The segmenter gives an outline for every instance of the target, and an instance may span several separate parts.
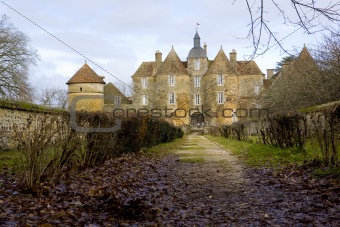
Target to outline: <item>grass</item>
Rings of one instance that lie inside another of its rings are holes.
[[[160,144],[149,148],[142,148],[141,150],[144,154],[151,155],[158,155],[162,156],[170,153],[174,150],[178,150],[179,148],[183,146],[186,140],[186,135],[184,135],[183,138],[178,138],[171,142],[165,143]]]
[[[308,154],[299,153],[293,149],[285,149],[285,150],[275,147],[257,143],[251,142],[240,141],[221,137],[217,137],[206,135],[207,138],[212,141],[219,144],[227,150],[228,150],[240,158],[243,159],[246,164],[253,167],[258,167],[265,166],[275,168],[279,168],[293,163],[302,164],[305,160],[309,158]]]
[[[246,141],[238,141],[233,139],[229,139],[221,137],[217,137],[206,135],[207,138],[212,141],[219,144],[227,150],[228,150],[235,155],[244,160],[247,165],[254,167],[263,167],[263,166],[272,168],[277,169],[285,167],[289,165],[299,165],[313,163],[313,160],[321,160],[322,155],[319,147],[314,143],[308,141],[305,146],[305,152],[299,152],[296,148],[286,149],[281,149],[277,147],[266,145],[258,143],[258,137],[250,137],[248,142]],[[315,176],[323,177],[326,176],[332,176],[336,178],[340,178],[340,167],[325,168],[315,165],[316,166],[306,167],[312,169]]]
[[[15,151],[0,151],[0,174],[4,168],[14,169],[15,168],[17,163],[23,156],[21,152]]]
[[[321,168],[316,168],[313,173],[314,173],[314,175],[321,177],[330,176],[328,175],[335,176],[339,179],[340,179],[340,168],[336,168],[334,167],[332,168],[327,169]]]

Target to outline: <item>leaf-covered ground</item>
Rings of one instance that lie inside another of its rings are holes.
[[[30,194],[20,191],[19,184],[15,177],[5,173],[0,176],[0,226],[111,226],[124,225],[129,226],[135,224],[145,226],[218,226],[233,225],[242,226],[246,225],[261,226],[265,225],[292,226],[340,226],[340,183],[331,179],[314,179],[303,170],[290,168],[280,172],[274,172],[266,169],[258,170],[246,168],[228,153],[199,135],[190,137],[186,145],[177,151],[182,161],[176,155],[169,155],[159,158],[152,158],[141,155],[130,155],[108,161],[104,165],[70,175],[54,187],[43,186],[37,194]]]

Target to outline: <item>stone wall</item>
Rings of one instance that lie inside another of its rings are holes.
[[[48,108],[30,103],[18,101],[13,101],[4,99],[0,99],[0,150],[15,149],[16,143],[13,138],[14,138],[16,132],[23,130],[27,130],[34,131],[34,126],[42,122],[37,122],[37,119],[44,119],[38,117],[45,115],[50,116],[62,113],[65,110]],[[31,122],[33,124],[28,124]]]
[[[18,130],[22,130],[26,128],[28,121],[35,113],[30,111],[24,110],[18,110],[4,107],[0,107],[0,150],[12,149],[15,147],[15,143],[12,138],[13,136],[15,126],[16,128],[17,126]]]

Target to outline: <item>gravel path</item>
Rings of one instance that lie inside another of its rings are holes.
[[[174,201],[177,207],[183,207],[187,214],[185,222],[176,224],[215,225],[252,225],[256,226],[271,225],[285,226],[289,225],[302,226],[308,225],[331,226],[340,226],[339,207],[339,198],[333,198],[333,204],[327,204],[327,202],[318,191],[311,189],[302,189],[291,187],[282,183],[273,177],[271,172],[262,171],[258,171],[246,168],[241,162],[227,151],[203,136],[198,134],[192,134],[187,137],[187,140],[183,147],[173,153],[180,156],[181,162],[177,162],[173,172],[183,180],[182,188],[177,188],[184,193],[179,199]]]

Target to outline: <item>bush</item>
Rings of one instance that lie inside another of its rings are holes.
[[[264,144],[273,145],[281,148],[282,149],[296,147],[299,151],[303,151],[306,140],[306,134],[307,130],[306,117],[300,114],[296,114],[291,116],[287,115],[278,115],[274,117],[266,119],[267,123],[265,127],[261,128],[258,132],[260,139]]]
[[[147,117],[135,117],[127,118],[122,120],[121,129],[115,132],[88,132],[76,131],[70,127],[70,115],[64,111],[59,113],[34,113],[28,121],[26,127],[15,127],[14,135],[18,145],[18,150],[23,153],[23,162],[22,175],[25,188],[29,189],[33,189],[42,182],[54,183],[64,174],[75,166],[85,168],[99,164],[110,158],[119,156],[124,153],[137,152],[143,147],[150,147],[165,142],[169,142],[184,135],[182,130],[164,121]],[[77,125],[86,128],[109,128],[114,126],[116,119],[107,113],[99,112],[79,112],[76,117]]]
[[[14,137],[18,144],[18,151],[22,152],[23,155],[21,172],[23,179],[23,187],[29,190],[32,190],[43,181],[50,183],[54,183],[64,174],[69,170],[70,163],[75,155],[76,151],[81,145],[81,139],[77,133],[69,127],[69,115],[65,113],[54,114],[36,113],[37,114],[32,114],[27,123],[26,127],[22,128],[23,127],[14,126]]]

